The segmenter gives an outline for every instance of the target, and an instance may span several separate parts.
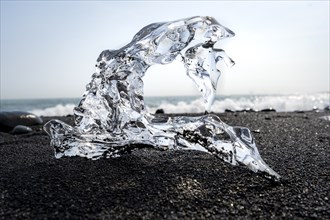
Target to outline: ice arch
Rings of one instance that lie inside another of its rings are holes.
[[[142,144],[152,146],[157,149],[165,150],[169,149],[176,150],[198,150],[210,153],[234,165],[244,165],[256,172],[261,172],[274,179],[279,179],[279,175],[268,166],[260,156],[251,133],[247,128],[230,126],[221,121],[217,116],[209,114],[198,117],[188,117],[184,116],[164,119],[157,119],[146,111],[144,103],[142,78],[149,67],[155,64],[168,64],[178,57],[181,57],[188,75],[200,90],[205,102],[205,111],[209,110],[213,101],[220,72],[217,68],[217,63],[222,61],[230,66],[234,63],[223,50],[213,48],[214,44],[222,39],[234,36],[232,31],[218,23],[214,18],[199,16],[170,22],[155,23],[147,26],[140,30],[129,44],[117,50],[106,50],[102,52],[97,60],[96,69],[79,105],[74,110],[75,122],[76,126],[72,127],[58,120],[52,120],[45,125],[45,129],[51,138],[51,144],[55,149],[55,154],[57,158],[64,156],[80,156],[95,159],[102,157],[118,157],[128,152],[133,148],[138,148]],[[225,133],[229,139],[222,138]]]

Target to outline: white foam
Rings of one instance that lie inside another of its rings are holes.
[[[67,104],[63,105],[61,104],[56,105],[56,106],[43,109],[36,109],[29,111],[37,115],[42,116],[65,116],[70,114],[71,115],[73,114],[73,110],[75,106],[74,104]]]
[[[234,110],[243,110],[249,108],[256,110],[260,110],[268,108],[272,108],[279,112],[290,112],[298,110],[306,111],[316,109],[323,109],[327,106],[329,106],[329,93],[316,93],[318,94],[306,95],[281,95],[253,96],[229,97],[225,98],[216,100],[213,105],[211,110],[215,112],[223,112],[227,109]],[[149,112],[153,113],[158,109],[163,109],[167,113],[191,113],[204,112],[204,105],[202,99],[197,99],[190,102],[186,102],[182,101],[175,104],[166,102],[162,102],[158,107],[148,108]]]

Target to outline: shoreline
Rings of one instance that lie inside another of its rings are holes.
[[[213,218],[326,218],[330,215],[329,193],[330,189],[329,175],[330,135],[330,121],[319,118],[330,115],[330,111],[318,112],[238,112],[217,114],[226,124],[247,127],[252,131],[259,130],[253,133],[261,156],[267,164],[282,176],[281,184],[274,184],[243,167],[233,166],[222,161],[211,155],[196,151],[159,151],[146,149],[135,150],[130,154],[119,158],[92,160],[78,157],[55,159],[53,149],[49,146],[50,139],[42,129],[42,125],[30,127],[34,130],[29,134],[15,135],[0,132],[0,219],[8,219],[25,218],[29,219],[64,218],[126,219],[131,218],[162,219],[167,218],[173,219],[182,218],[190,219]],[[44,123],[55,118],[72,125],[73,116],[66,117],[43,117]],[[197,114],[186,114],[192,116]]]

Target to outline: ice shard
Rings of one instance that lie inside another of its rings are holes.
[[[209,112],[214,99],[220,72],[219,65],[231,66],[235,64],[223,50],[214,48],[215,44],[222,39],[235,36],[232,31],[218,23],[214,18],[198,16],[171,22],[153,23],[140,30],[127,45],[117,50],[104,50],[97,59],[96,69],[79,105],[74,110],[75,126],[73,127],[59,120],[53,120],[45,124],[44,128],[51,138],[51,144],[55,149],[56,158],[67,156],[79,156],[92,159],[118,157],[129,152],[134,148],[148,145],[161,150],[197,150],[210,153],[233,165],[243,165],[255,172],[260,172],[273,179],[277,180],[281,177],[265,163],[260,156],[251,132],[247,128],[230,126],[221,121],[216,115],[208,114],[197,117],[180,116],[160,119],[148,113],[144,103],[142,79],[148,68],[155,64],[169,64],[178,57],[182,59],[188,77],[192,79],[204,98],[206,112]]]

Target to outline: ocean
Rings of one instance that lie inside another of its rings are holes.
[[[308,94],[272,95],[239,95],[217,96],[211,110],[214,112],[224,112],[226,109],[235,111],[238,110],[250,109],[259,110],[270,108],[272,108],[279,112],[306,111],[317,109],[321,110],[330,105],[330,92],[321,92],[319,93]],[[73,108],[78,105],[81,98],[63,98],[59,99],[39,99],[7,100],[0,100],[0,111],[27,111],[42,116],[63,116],[73,114]],[[204,112],[204,105],[202,97],[192,96],[169,96],[167,97],[145,97],[145,102],[149,112],[153,113],[158,109],[163,109],[167,113],[195,113]]]

